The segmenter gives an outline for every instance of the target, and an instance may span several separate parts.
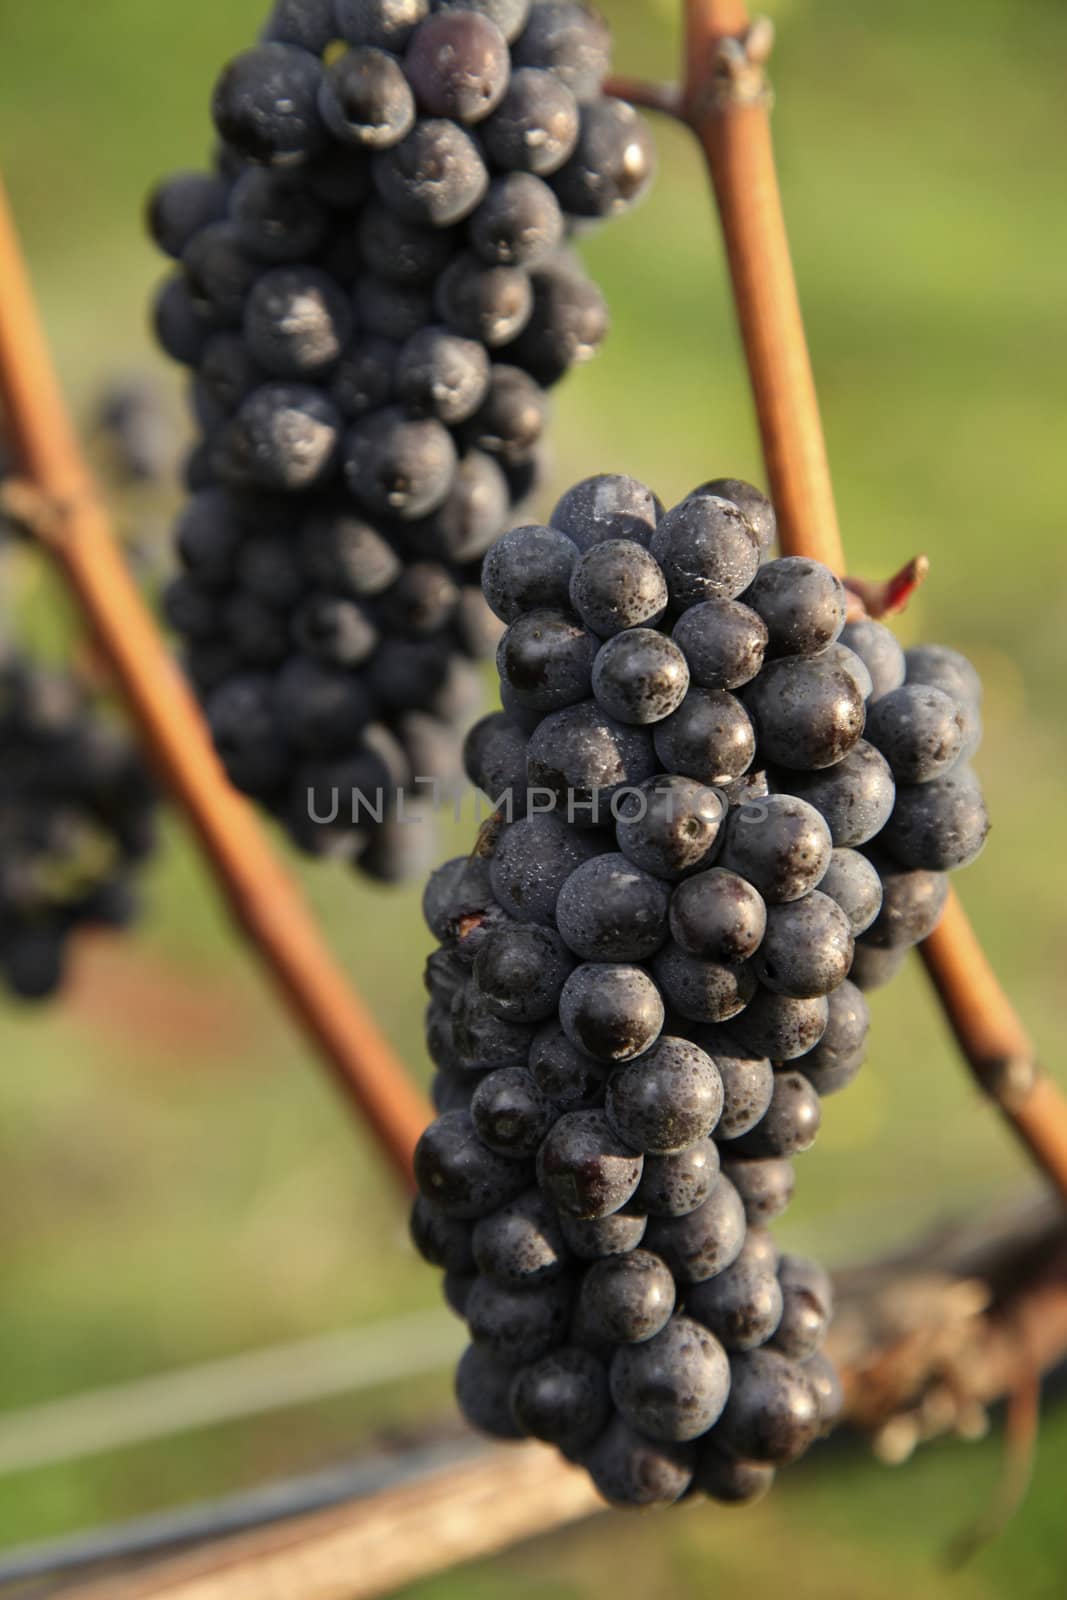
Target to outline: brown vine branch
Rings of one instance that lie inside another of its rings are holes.
[[[413,1147],[430,1114],[399,1060],[326,947],[299,892],[276,859],[250,807],[230,788],[199,712],[117,550],[106,511],[82,454],[54,369],[5,193],[0,183],[0,403],[25,482],[6,486],[7,511],[35,532],[52,555],[81,608],[138,725],[160,775],[187,816],[236,919],[347,1094],[366,1119],[382,1149],[404,1181],[410,1184]]]
[[[765,29],[750,23],[742,0],[686,0],[686,67],[685,114],[704,150],[718,204],[783,553],[819,559],[842,575],[846,569],[819,409],[779,192],[770,128],[769,96],[762,72],[770,44]],[[957,898],[953,895],[939,927],[922,948],[924,962],[955,1035],[978,1083],[991,1096],[1061,1196],[1067,1200],[1067,1101],[1055,1083],[1038,1070],[1031,1041],[994,973]]]
[[[990,1404],[1007,1397],[1015,1417],[1008,1476],[993,1513],[1006,1514],[1025,1468],[1036,1377],[1062,1362],[1067,1349],[1067,1228],[1057,1208],[1042,1205],[958,1236],[928,1240],[904,1256],[838,1274],[833,1350],[844,1371],[847,1425],[868,1435],[883,1458],[902,1460],[921,1439],[976,1430]],[[71,1600],[257,1600],[264,1595],[299,1596],[301,1600],[375,1600],[401,1586],[586,1517],[604,1508],[587,1476],[544,1447],[530,1444],[488,1448],[481,1455],[328,1511],[296,1516],[265,1529],[215,1541],[125,1576],[117,1575],[71,1590]]]

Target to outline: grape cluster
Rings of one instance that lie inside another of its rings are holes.
[[[537,482],[549,387],[594,352],[608,329],[605,303],[568,245],[575,229],[627,209],[647,188],[654,162],[648,133],[631,106],[602,94],[611,40],[598,14],[572,0],[279,0],[261,41],[226,66],[214,89],[213,114],[220,142],[213,172],[176,175],[152,197],[149,222],[158,245],[180,264],[156,299],[155,324],[164,349],[192,372],[191,400],[200,435],[186,472],[192,496],[176,530],[181,570],[165,600],[231,780],[282,818],[304,848],[354,858],[377,876],[399,875],[416,830],[383,824],[380,796],[458,771],[458,745],[481,696],[469,661],[491,652],[499,631],[478,590],[481,557]],[[322,794],[342,796],[333,821]]]
[[[417,1148],[416,1247],[445,1273],[446,1294],[473,1334],[458,1373],[458,1400],[472,1424],[498,1436],[543,1438],[586,1466],[604,1496],[621,1505],[667,1504],[694,1490],[728,1502],[753,1499],[834,1420],[841,1390],[821,1347],[833,1307],[828,1277],[815,1263],[779,1254],[766,1228],[793,1196],[793,1159],[814,1143],[823,1099],[853,1078],[864,1057],[872,966],[930,932],[943,900],[944,872],[975,855],[987,829],[979,789],[965,764],[979,737],[975,675],[954,652],[918,649],[905,658],[886,629],[868,621],[846,627],[846,593],[835,575],[813,560],[762,559],[775,534],[772,507],[750,484],[716,479],[668,511],[637,481],[602,475],[570,489],[546,526],[514,528],[489,550],[482,575],[487,603],[507,626],[498,654],[503,710],[478,723],[465,745],[468,774],[496,806],[472,857],[448,862],[429,879],[424,912],[439,946],[429,958],[427,1032],[438,1117]]]
[[[123,927],[136,913],[131,881],[136,868],[153,847],[155,799],[138,753],[125,736],[97,713],[71,675],[44,670],[9,647],[0,653],[0,976],[10,992],[27,1001],[50,997],[62,983],[68,937],[84,926]]]

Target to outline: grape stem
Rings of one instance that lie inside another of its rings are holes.
[[[371,1015],[329,951],[297,887],[276,858],[249,805],[230,787],[199,711],[119,553],[106,509],[78,442],[55,371],[5,191],[0,182],[0,402],[23,479],[5,484],[4,512],[48,549],[81,609],[134,718],[161,779],[185,813],[235,919],[402,1181],[411,1186],[413,1148],[431,1113]]]
[[[773,36],[767,23],[751,22],[742,0],[684,0],[685,54],[681,120],[691,128],[704,151],[719,212],[782,551],[821,561],[842,575],[847,571],[823,430],[782,207],[770,129],[771,94],[764,74]],[[1053,1080],[1038,1068],[1032,1043],[953,890],[941,922],[921,947],[922,958],[952,1030],[979,1086],[997,1105],[1051,1184],[1067,1202],[1067,1100]],[[920,558],[871,599],[895,610],[923,577]]]

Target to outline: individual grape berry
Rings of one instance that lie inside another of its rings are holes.
[[[650,1217],[644,1235],[644,1246],[663,1258],[679,1283],[689,1285],[700,1283],[726,1269],[738,1256],[744,1244],[746,1228],[745,1210],[741,1195],[730,1178],[723,1175],[706,1200],[692,1212],[680,1217]]]
[[[905,963],[909,947],[905,945],[886,948],[866,944],[862,938],[857,940],[850,980],[861,991],[866,992],[886,985],[895,977]]]
[[[180,275],[175,275],[164,281],[157,292],[152,311],[153,330],[164,352],[175,361],[187,367],[196,367],[201,359],[208,340],[217,324],[196,305],[186,279]]]
[[[245,303],[243,329],[248,351],[263,370],[278,378],[299,379],[319,373],[338,359],[351,333],[352,321],[348,299],[338,285],[326,274],[314,268],[280,267],[264,273],[252,288]]]
[[[884,756],[865,740],[860,740],[842,760],[829,768],[815,772],[791,771],[775,775],[775,785],[807,801],[825,818],[835,846],[852,847],[864,844],[879,835],[892,812],[896,793],[892,772]]]
[[[742,1200],[745,1217],[750,1227],[765,1224],[783,1213],[791,1202],[795,1188],[795,1174],[792,1162],[787,1159],[751,1159],[735,1158],[731,1152],[723,1162],[723,1172],[734,1185]]]
[[[681,615],[673,631],[673,640],[686,656],[693,683],[700,687],[713,690],[730,690],[741,686],[755,678],[762,668],[768,639],[767,627],[762,618],[747,605],[735,600],[713,599],[692,606]]]
[[[799,900],[773,907],[768,912],[765,936],[752,966],[763,986],[776,992],[802,999],[831,993],[847,976],[853,957],[853,938],[848,919],[836,902],[816,889]]]
[[[854,936],[861,934],[871,927],[881,910],[883,899],[882,881],[876,868],[868,858],[851,849],[835,849],[832,854],[830,864],[820,882],[819,891],[837,903],[844,913]]]
[[[689,955],[721,963],[741,963],[751,958],[760,947],[767,925],[767,908],[759,892],[745,879],[725,869],[716,867],[686,879],[675,888],[670,901],[670,931],[677,944]]]
[[[864,1061],[870,1022],[869,1009],[860,990],[853,981],[845,981],[829,998],[829,1017],[827,1027],[819,1043],[798,1062],[799,1068],[821,1097],[838,1092],[853,1081]]]
[[[256,388],[244,401],[226,430],[219,465],[227,479],[268,490],[287,492],[308,489],[328,476],[336,456],[340,432],[340,416],[320,390],[309,385],[273,383]]]
[[[474,1340],[499,1361],[514,1365],[532,1362],[566,1341],[572,1306],[572,1288],[567,1280],[554,1280],[523,1287],[506,1286],[479,1276],[472,1286],[464,1313]]]
[[[173,175],[156,186],[149,198],[147,209],[148,226],[154,241],[164,253],[175,259],[180,259],[187,244],[203,228],[226,217],[228,200],[227,185],[223,179],[212,174],[196,172],[182,172]]]
[[[729,782],[748,770],[754,758],[756,745],[754,729],[744,706],[728,692],[694,687],[690,689],[674,713],[658,723],[654,731],[656,752],[663,767],[712,786]]]
[[[721,1503],[731,1505],[750,1505],[762,1499],[773,1485],[775,1468],[767,1464],[740,1460],[727,1453],[716,1444],[716,1434],[712,1432],[698,1443],[692,1488]]]
[[[442,1282],[442,1290],[446,1303],[455,1315],[461,1319],[467,1319],[467,1309],[474,1284],[478,1281],[476,1275],[464,1275],[445,1273]]]
[[[434,10],[438,12],[474,12],[486,17],[500,29],[508,43],[513,42],[523,30],[529,17],[530,0],[434,0]]]
[[[632,1059],[648,1050],[661,1034],[665,1015],[662,997],[649,975],[640,967],[622,964],[588,964],[576,967],[564,984],[559,1009],[561,1023],[568,1040],[598,1061],[618,1064]]]
[[[629,540],[645,546],[649,544],[664,509],[651,490],[637,480],[623,475],[601,474],[581,481],[566,492],[554,508],[550,520],[552,526],[567,534],[582,553],[607,540]]]
[[[771,1104],[761,1121],[752,1130],[737,1141],[735,1147],[740,1155],[758,1157],[788,1158],[804,1152],[813,1144],[821,1123],[821,1112],[819,1096],[803,1073],[779,1070],[776,1074]]]
[[[559,1118],[545,1139],[537,1155],[538,1184],[562,1217],[587,1221],[610,1217],[632,1197],[639,1183],[644,1159],[626,1146],[615,1134],[602,1111],[591,1110],[566,1113]],[[569,1234],[568,1244],[575,1248]]]
[[[653,179],[656,166],[654,144],[644,121],[634,108],[623,100],[602,98],[582,106],[579,135],[571,156],[553,177],[553,186],[565,211],[571,216],[598,219],[626,211],[644,195]]]
[[[675,1315],[659,1333],[642,1343],[625,1345],[617,1350],[611,1364],[609,1378],[612,1397],[623,1419],[646,1437],[667,1442],[687,1442],[701,1436],[717,1421],[725,1406],[730,1389],[730,1364],[722,1347],[706,1327],[687,1316]]]
[[[951,871],[970,864],[982,851],[990,826],[980,784],[970,767],[958,766],[947,775],[927,783],[899,788],[893,812],[879,841],[902,865],[931,872]]]
[[[533,296],[529,278],[523,269],[509,266],[487,266],[473,254],[465,253],[455,256],[436,283],[435,307],[446,326],[464,337],[479,340],[491,348],[507,344],[516,338],[529,319],[533,308]]]
[[[336,38],[337,30],[334,18],[332,0],[276,0],[261,36],[266,40],[296,45],[316,55],[321,55]]]
[[[573,1455],[589,1446],[609,1422],[611,1410],[607,1373],[602,1363],[589,1351],[570,1345],[556,1349],[520,1370],[513,1378],[509,1396],[512,1415],[523,1435],[554,1444],[566,1454]]]
[[[675,1282],[664,1262],[648,1251],[638,1249],[627,1255],[606,1258],[594,1264],[584,1274],[578,1296],[576,1311],[576,1326],[583,1340],[599,1344],[637,1343],[650,1339],[668,1323],[675,1306]]]
[[[516,1287],[549,1281],[561,1275],[569,1259],[559,1220],[550,1204],[538,1189],[531,1189],[475,1223],[469,1238],[469,1252],[472,1264],[463,1270],[473,1271],[475,1262],[480,1274],[502,1285]],[[477,1122],[478,1111],[476,1106],[471,1110]],[[474,1098],[477,1103],[480,1086]]]
[[[550,928],[554,921],[559,891],[571,873],[590,857],[594,847],[585,836],[571,829],[554,813],[539,813],[514,823],[503,831],[490,865],[490,875],[495,897],[511,917]]]
[[[544,177],[556,172],[567,160],[577,143],[579,131],[579,110],[571,90],[554,75],[539,69],[521,67],[513,72],[506,92],[498,108],[479,130],[488,154],[496,166],[508,171],[527,172]]]
[[[349,749],[370,719],[373,708],[366,684],[358,677],[307,657],[294,655],[286,662],[276,680],[277,711],[281,726],[293,744],[312,755],[343,754]]]
[[[545,1098],[528,1072],[519,1067],[508,1067],[489,1073],[476,1088],[471,1104],[471,1115],[482,1142],[498,1154],[519,1158],[533,1157],[556,1117],[554,1108]]]
[[[661,570],[645,549],[633,540],[619,539],[594,544],[573,567],[570,583],[570,601],[588,628],[602,638],[609,639],[625,630],[655,625],[661,618],[667,606],[667,589]]]
[[[814,1261],[794,1255],[784,1255],[777,1271],[783,1297],[782,1315],[774,1334],[774,1347],[793,1360],[803,1363],[816,1354],[825,1338],[833,1314],[833,1294],[831,1281],[825,1270]]]
[[[455,1387],[457,1401],[462,1413],[472,1428],[491,1437],[508,1440],[522,1438],[523,1432],[513,1419],[510,1403],[510,1395],[515,1369],[495,1359],[480,1345],[472,1344],[464,1351],[457,1368]]]
[[[510,924],[496,929],[488,935],[474,963],[474,976],[484,1002],[492,1014],[506,1021],[527,1023],[543,1021],[555,1012],[566,979],[573,966],[573,959],[553,931],[535,924]]]
[[[537,1033],[530,1050],[529,1061],[530,1073],[542,1094],[565,1111],[591,1109],[602,1105],[605,1091],[605,1069],[571,1044],[555,1022],[549,1022]]]
[[[462,1275],[474,1274],[475,1259],[472,1247],[472,1232],[469,1224],[449,1217],[420,1195],[415,1200],[410,1221],[410,1232],[415,1248],[426,1261],[446,1271]]]
[[[405,220],[425,227],[445,228],[459,222],[472,213],[484,196],[490,179],[477,147],[466,131],[448,119],[421,118],[399,144],[374,156],[371,172],[376,189],[387,206]]]
[[[405,54],[404,69],[422,112],[429,115],[469,123],[480,122],[497,108],[508,86],[510,63],[507,41],[491,19],[472,11],[440,12],[430,17],[416,31]]]
[[[775,795],[741,804],[731,811],[718,864],[736,873],[755,887],[768,904],[782,904],[802,897],[818,885],[829,865],[832,852],[830,831],[818,811],[804,800],[788,795]]]
[[[339,34],[352,45],[376,47],[398,53],[402,51],[418,27],[429,14],[430,0],[333,0],[335,20]]]
[[[628,628],[602,644],[593,665],[592,682],[594,695],[603,710],[618,721],[635,725],[659,723],[676,711],[685,698],[689,683],[688,667],[681,651],[662,633],[650,628]]]
[[[382,408],[395,398],[395,380],[400,348],[395,341],[377,337],[356,338],[347,349],[329,375],[328,392],[335,405],[346,418],[358,418]]]
[[[671,1007],[688,1020],[701,1023],[723,1022],[740,1013],[749,1002],[757,988],[756,976],[748,965],[728,965],[690,955],[671,941],[652,960],[653,973],[665,999]]]
[[[948,876],[941,872],[905,868],[879,850],[874,850],[871,859],[881,878],[882,902],[878,916],[865,933],[863,940],[864,945],[881,949],[907,948],[923,941],[934,929],[940,920],[949,892]]]
[[[979,709],[982,701],[982,685],[978,674],[971,662],[959,652],[946,646],[931,644],[922,644],[905,651],[906,679],[908,683],[937,687],[964,706]]]
[[[709,1196],[718,1181],[720,1164],[717,1146],[709,1137],[695,1142],[686,1149],[669,1155],[646,1155],[641,1182],[630,1204],[643,1214],[658,1216],[684,1216],[697,1209]]]
[[[838,639],[825,647],[819,654],[824,661],[840,667],[852,681],[863,701],[867,703],[873,692],[873,681],[865,663]]]
[[[865,711],[863,697],[853,677],[829,656],[785,657],[769,662],[759,677],[743,690],[745,705],[755,725],[761,761],[800,772],[831,767],[848,755],[863,734]]]
[[[469,220],[468,235],[473,253],[488,266],[524,267],[543,259],[558,248],[563,238],[564,222],[558,199],[546,183],[532,174],[518,172],[493,180],[485,198]]]
[[[562,939],[577,956],[587,961],[616,962],[641,961],[653,954],[666,938],[670,892],[657,878],[634,867],[621,853],[598,854],[576,868],[561,886],[555,909],[556,923]]]
[[[802,1364],[803,1373],[815,1390],[819,1406],[820,1424],[820,1435],[830,1434],[834,1425],[840,1418],[844,1408],[844,1393],[840,1377],[832,1361],[822,1352],[817,1352]]]
[[[580,101],[592,100],[598,95],[610,65],[610,36],[606,23],[592,8],[574,0],[534,0],[525,30],[515,44],[512,55],[515,66],[547,70],[564,83]]]
[[[604,826],[612,816],[612,804],[618,791],[641,784],[655,771],[655,756],[650,736],[642,729],[622,725],[607,717],[595,703],[587,701],[547,715],[539,724],[528,742],[527,775],[530,787],[545,790],[566,813],[568,821],[579,826]]]
[[[313,595],[303,602],[294,615],[291,627],[292,638],[303,652],[330,665],[349,667],[357,666],[369,658],[378,643],[378,632],[364,612],[352,601],[325,595]]]
[[[767,1057],[746,1053],[741,1043],[731,1036],[729,1028],[706,1027],[694,1030],[697,1042],[716,1063],[724,1091],[723,1109],[715,1136],[720,1142],[734,1140],[756,1125],[769,1107],[774,1087],[774,1073],[771,1062]]]
[[[388,408],[357,423],[345,437],[344,469],[352,493],[372,512],[408,520],[426,515],[445,501],[456,469],[455,447],[448,431],[435,419],[412,420],[400,408]]]
[[[783,1314],[783,1290],[773,1268],[759,1258],[757,1251],[749,1250],[748,1240],[734,1262],[718,1275],[692,1287],[686,1294],[686,1313],[709,1329],[729,1352],[749,1351],[764,1345],[778,1329]]]
[[[318,103],[321,116],[334,138],[344,145],[367,151],[389,149],[407,135],[415,123],[415,104],[411,89],[397,60],[385,51],[368,47],[350,49],[332,62],[326,70],[319,92]]]
[[[679,610],[713,599],[736,599],[749,587],[759,568],[759,543],[751,525],[736,505],[715,495],[695,493],[664,515],[653,537],[650,550],[663,569],[673,605]]]
[[[694,1454],[692,1445],[651,1441],[631,1428],[617,1415],[591,1447],[579,1459],[590,1475],[598,1491],[609,1504],[624,1508],[666,1506],[682,1499],[693,1478]]]
[[[646,1217],[632,1216],[627,1212],[591,1219],[581,1219],[562,1213],[560,1217],[561,1226],[569,1249],[580,1260],[592,1261],[629,1254],[641,1243],[646,1227]]]
[[[608,1082],[605,1103],[606,1117],[625,1143],[645,1153],[662,1156],[678,1154],[713,1133],[722,1111],[723,1087],[714,1063],[699,1047],[682,1038],[661,1036],[650,1053],[615,1072]]]
[[[597,654],[597,639],[578,623],[563,613],[540,610],[524,613],[511,625],[501,640],[497,653],[497,665],[501,680],[509,687],[517,703],[530,709],[546,712],[559,710],[588,698],[594,661]]]
[[[886,758],[899,785],[925,783],[948,772],[959,761],[964,741],[964,718],[955,701],[941,689],[918,684],[906,684],[885,695],[870,709],[866,730],[871,742]]]
[[[568,604],[571,579],[578,557],[577,548],[567,536],[551,528],[529,525],[512,529],[492,545],[485,558],[482,581],[487,600],[495,614],[505,622],[511,623],[524,613],[537,610],[565,608]]]
[[[758,613],[768,629],[767,658],[816,655],[839,637],[845,622],[846,600],[844,586],[829,568],[818,562],[799,557],[783,557],[769,562],[760,569],[744,597],[745,603]]]
[[[197,311],[215,327],[234,326],[239,320],[245,298],[256,281],[260,267],[241,246],[236,229],[230,221],[208,224],[186,246],[182,259],[187,284]]]
[[[895,637],[885,625],[867,618],[863,618],[845,625],[840,636],[841,642],[864,662],[872,681],[871,703],[901,686],[905,682],[906,666],[904,652]]]
[[[323,77],[320,62],[305,50],[287,44],[264,43],[245,51],[228,64],[215,86],[211,112],[220,136],[240,155],[257,163],[290,165],[306,162],[322,148],[326,136],[318,108],[318,92]]]
[[[756,1055],[766,1056],[776,1063],[791,1061],[804,1055],[818,1043],[826,1029],[828,1018],[828,1004],[825,997],[809,998],[793,998],[760,987],[734,1025],[739,1042]]]
[[[296,604],[304,593],[304,584],[299,562],[291,542],[269,534],[246,539],[237,554],[235,574],[239,588],[268,607],[281,611]]]
[[[624,795],[618,805],[616,833],[620,850],[635,865],[666,880],[675,880],[710,863],[720,845],[727,807],[715,789],[696,780],[673,774],[663,774],[641,783],[635,792]]]
[[[520,368],[497,362],[492,365],[487,396],[462,432],[470,447],[487,453],[514,472],[536,465],[536,451],[543,434],[547,417],[547,400],[539,385]],[[525,495],[513,489],[513,499],[521,500]],[[535,582],[532,570],[526,579],[530,584]],[[563,593],[558,600],[565,605],[567,596]]]
[[[727,1449],[743,1458],[781,1466],[799,1457],[812,1444],[819,1428],[819,1406],[815,1390],[800,1366],[775,1350],[766,1349],[740,1354],[731,1362],[732,1383],[716,1435]]]
[[[439,509],[423,521],[406,524],[405,535],[414,544],[418,539],[425,554],[457,564],[477,561],[493,541],[507,516],[509,504],[508,483],[496,462],[481,452],[471,450],[460,458],[454,472],[451,487]]]
[[[533,298],[532,311],[521,334],[507,349],[508,360],[524,369],[542,386],[549,388],[561,379],[573,366],[590,360],[608,333],[609,316],[602,294],[572,261],[561,256],[532,268],[529,275]],[[628,532],[618,531],[613,537],[633,537]]]
[[[415,1152],[415,1172],[420,1192],[451,1219],[474,1220],[496,1211],[528,1187],[529,1171],[525,1165],[492,1152],[480,1141],[470,1113],[455,1110],[440,1116],[422,1135]]]
[[[246,794],[268,794],[284,780],[288,761],[288,749],[277,720],[272,683],[267,676],[249,673],[231,677],[212,692],[206,702],[206,715],[217,749],[232,783]]]
[[[704,483],[692,492],[696,495],[710,495],[730,501],[742,512],[755,532],[761,550],[769,550],[777,535],[776,517],[771,502],[761,491],[747,481],[728,478],[721,478]]]
[[[463,421],[475,412],[487,394],[489,382],[489,361],[484,347],[477,341],[466,339],[435,326],[427,326],[415,333],[404,345],[397,360],[395,383],[398,398],[414,409],[423,411],[450,426]]]
[[[457,993],[452,1003],[451,1018],[452,1043],[459,1065],[463,1070],[485,1072],[508,1066],[522,1066],[526,1063],[534,1031],[531,1026],[504,1021],[490,1012],[476,987]]]

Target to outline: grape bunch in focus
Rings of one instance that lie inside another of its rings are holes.
[[[219,140],[212,172],[177,174],[153,194],[149,222],[158,245],[178,263],[156,299],[155,325],[165,352],[187,368],[199,439],[186,468],[190,497],[175,532],[181,570],[165,601],[230,779],[281,819],[304,849],[356,861],[368,874],[390,880],[414,869],[412,850],[429,831],[399,825],[387,798],[424,780],[457,779],[459,743],[481,700],[472,661],[491,652],[500,632],[478,589],[481,558],[537,483],[548,388],[595,351],[607,331],[607,308],[569,245],[579,229],[625,210],[643,194],[654,168],[650,138],[632,107],[602,94],[611,45],[603,19],[573,0],[280,0],[260,40],[223,69],[211,102]]]
[[[0,647],[0,978],[15,997],[40,1001],[53,995],[62,984],[69,938],[81,927],[126,927],[137,911],[133,880],[137,867],[152,850],[155,836],[155,796],[138,752],[126,735],[103,716],[71,674],[45,669],[11,647]]]
[[[989,826],[971,761],[980,736],[979,684],[971,666],[953,650],[924,647],[905,653],[879,622],[846,622],[846,590],[815,560],[766,558],[776,532],[772,507],[753,486],[727,478],[704,485],[669,511],[636,480],[601,475],[569,490],[546,525],[513,528],[489,550],[483,570],[485,600],[507,629],[497,651],[503,709],[476,725],[465,744],[466,770],[494,807],[472,856],[447,863],[428,882],[424,912],[439,946],[429,958],[427,1030],[438,1116],[417,1148],[413,1237],[424,1258],[445,1271],[445,1294],[472,1334],[456,1378],[459,1403],[473,1425],[498,1438],[541,1438],[587,1468],[602,1495],[619,1506],[669,1504],[695,1491],[731,1503],[754,1499],[831,1424],[842,1401],[837,1376],[821,1348],[833,1312],[830,1280],[818,1264],[779,1252],[767,1228],[792,1199],[795,1159],[815,1142],[825,1097],[845,1088],[864,1062],[869,1017],[863,991],[889,978],[907,948],[932,932],[945,901],[948,872],[976,856]]]

